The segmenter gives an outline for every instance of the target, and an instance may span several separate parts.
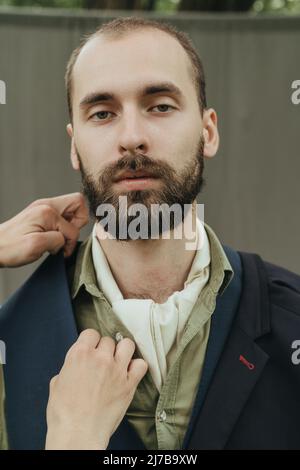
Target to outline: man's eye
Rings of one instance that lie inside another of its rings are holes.
[[[165,109],[167,108],[176,109],[173,106],[165,104],[159,104],[161,105],[157,105],[151,109],[158,108],[164,108],[159,110],[162,112],[168,111]]]
[[[98,112],[92,115],[91,118],[94,118],[95,117],[99,119],[100,120],[105,120],[107,118],[107,114],[111,113],[108,111],[98,111]]]
[[[98,120],[105,120],[108,118],[108,114],[112,114],[110,113],[112,112],[103,110],[95,113],[91,116],[91,118],[95,118]],[[167,104],[161,104],[153,107],[150,109],[159,108],[159,109],[160,112],[165,113],[169,108],[172,109],[176,109],[172,106]]]

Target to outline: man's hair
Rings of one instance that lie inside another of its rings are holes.
[[[71,120],[72,122],[73,116],[72,105],[73,69],[77,59],[82,49],[88,42],[101,35],[109,39],[119,39],[133,32],[149,29],[154,29],[163,31],[178,40],[186,52],[190,60],[192,68],[192,79],[196,89],[199,107],[202,114],[207,105],[206,99],[205,78],[202,62],[191,40],[186,33],[178,30],[172,25],[164,22],[160,22],[143,18],[133,17],[128,17],[118,18],[102,25],[94,32],[83,37],[79,46],[72,53],[68,62],[65,77],[65,81],[67,92],[68,107]]]

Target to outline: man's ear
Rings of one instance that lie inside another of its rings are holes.
[[[218,149],[219,145],[219,134],[217,124],[217,115],[214,109],[210,108],[203,111],[203,127],[204,149],[204,157],[208,158],[212,158],[216,153]]]
[[[71,139],[71,145],[70,156],[73,169],[77,171],[80,170],[80,163],[78,157],[76,148],[74,138],[73,128],[71,123],[69,123],[66,128],[67,132]]]

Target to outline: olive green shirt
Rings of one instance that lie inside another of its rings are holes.
[[[127,418],[143,442],[146,448],[150,450],[169,450],[182,448],[191,415],[194,402],[201,376],[210,329],[211,316],[215,310],[217,293],[222,294],[230,282],[233,276],[233,270],[217,237],[211,228],[205,224],[205,228],[209,239],[211,255],[210,276],[208,282],[203,288],[191,312],[175,354],[160,392],[156,388],[149,370],[139,384],[133,399],[126,413]],[[87,328],[93,328],[100,332],[101,336],[109,336],[117,340],[121,336],[130,338],[134,341],[133,336],[121,322],[112,309],[110,304],[98,287],[93,263],[91,247],[92,243],[91,236],[80,246],[75,265],[68,274],[76,322],[79,332]],[[3,409],[4,395],[3,379],[0,373],[0,449],[7,449],[7,441]],[[143,357],[137,347],[133,357]]]

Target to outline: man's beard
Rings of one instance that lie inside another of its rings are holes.
[[[105,204],[111,205],[115,211],[113,239],[128,241],[132,239],[128,233],[128,228],[136,215],[128,215],[128,211],[124,212],[124,207],[119,205],[119,196],[127,196],[127,209],[134,204],[143,204],[146,208],[147,218],[142,222],[146,228],[146,238],[160,237],[166,229],[172,231],[178,224],[183,222],[190,207],[205,184],[203,177],[204,163],[203,152],[204,140],[202,136],[195,153],[179,173],[166,162],[161,160],[153,160],[147,156],[142,154],[127,156],[108,166],[99,174],[96,180],[83,166],[81,158],[77,150],[80,167],[82,183],[82,192],[87,197],[91,216],[100,222],[106,232],[110,232],[107,217],[99,216],[99,207]],[[154,177],[159,178],[159,188],[138,190],[116,190],[114,184],[116,174],[122,172],[140,170],[146,171]],[[166,213],[162,210],[159,211],[158,218],[151,217],[154,204],[159,205],[164,204],[169,208],[175,203],[180,209],[180,220],[172,211]],[[126,235],[124,238],[124,226]]]

